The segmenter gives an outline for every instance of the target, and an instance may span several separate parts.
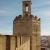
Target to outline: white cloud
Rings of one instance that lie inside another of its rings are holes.
[[[7,11],[3,10],[0,10],[0,13],[5,13]]]

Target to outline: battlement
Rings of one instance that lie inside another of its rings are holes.
[[[40,21],[40,20],[41,19],[36,16],[32,15],[28,16],[27,13],[24,17],[21,15],[15,17],[14,21],[25,19],[30,19]]]

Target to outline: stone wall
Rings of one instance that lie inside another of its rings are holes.
[[[16,37],[14,36],[10,36],[10,50],[16,50]]]
[[[26,36],[28,37],[22,36],[17,38],[18,40],[17,45],[18,43],[18,48],[17,46],[16,50],[30,50],[30,37]]]
[[[0,35],[0,50],[30,50],[30,37],[26,36],[28,37],[22,36],[16,36],[10,35],[12,36],[8,35]]]
[[[6,50],[6,36],[0,35],[0,50]]]
[[[28,16],[30,17],[26,16],[22,17],[22,15],[20,15],[14,19],[13,24],[13,35],[18,36],[19,35],[26,36],[30,36],[30,43],[31,47],[30,45],[31,50],[34,50],[32,49],[36,50],[40,50],[40,44],[41,46],[40,41],[41,43],[40,38],[40,30],[41,32],[40,27],[40,17],[38,20],[37,16],[31,15]]]

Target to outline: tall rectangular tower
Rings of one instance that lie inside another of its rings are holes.
[[[26,0],[22,1],[23,8],[22,6],[23,15],[24,17],[27,13],[28,16],[31,15],[31,0]]]
[[[30,50],[40,50],[40,44],[41,46],[40,41],[41,43],[40,38],[40,17],[38,20],[37,16],[32,15],[31,12],[31,0],[26,0],[22,1],[22,6],[23,4],[22,9],[22,13],[23,11],[22,15],[16,16],[16,17],[13,22],[13,35],[18,36],[29,36],[30,38]]]

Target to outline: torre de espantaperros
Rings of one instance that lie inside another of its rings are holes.
[[[14,20],[13,21],[13,35],[0,35],[0,50],[41,50],[41,45],[40,34],[41,36],[40,32],[41,30],[40,29],[40,25],[41,21],[40,23],[40,17],[38,20],[37,16],[32,15],[31,12],[31,4],[32,4],[31,0],[23,0],[22,3],[22,15],[16,16]]]

